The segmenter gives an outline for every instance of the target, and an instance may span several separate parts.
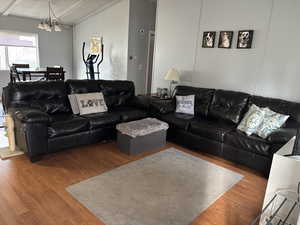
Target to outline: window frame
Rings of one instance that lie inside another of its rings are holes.
[[[27,46],[23,46],[19,45],[18,46],[12,45],[1,45],[0,43],[0,46],[4,47],[5,52],[6,68],[7,69],[0,69],[0,71],[9,71],[9,60],[8,47],[15,47],[32,48],[36,48],[36,53],[37,67],[40,67],[40,63],[39,44],[39,37],[38,33],[33,33],[23,32],[7,30],[0,29],[0,32],[2,32],[15,35],[24,36],[34,36],[36,40],[36,45],[32,47]]]

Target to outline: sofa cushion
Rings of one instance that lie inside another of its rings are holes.
[[[122,121],[121,120],[120,114],[112,112],[105,112],[103,113],[99,113],[86,115],[80,116],[89,120],[90,125],[90,129],[105,128],[103,127],[113,126]]]
[[[95,80],[70,80],[66,81],[67,90],[68,94],[75,94],[90,93],[99,92],[101,91],[99,81]]]
[[[149,114],[145,111],[141,110],[131,107],[116,107],[118,108],[114,108],[110,111],[120,116],[122,122],[126,122],[141,119],[146,118],[148,115]]]
[[[80,132],[87,131],[89,130],[89,121],[85,118],[74,115],[66,114],[58,114],[50,117],[50,124],[48,128],[48,137],[51,138],[69,135]]]
[[[63,81],[50,81],[46,82],[42,81],[43,82],[28,82],[14,83],[9,85],[8,88],[9,105],[8,108],[12,107],[17,108],[24,107],[38,109],[48,114],[65,113],[72,112],[68,102],[65,85]]]
[[[109,108],[124,106],[131,101],[131,99],[135,96],[135,92],[134,83],[130,81],[117,81],[101,80],[100,83],[100,87],[104,95],[106,103]]]
[[[160,119],[163,121],[168,123],[171,129],[172,128],[177,128],[181,129],[186,130],[188,129],[191,121],[194,117],[194,116],[186,114],[176,113],[169,113],[171,114],[161,115],[159,119]]]
[[[225,134],[236,129],[234,124],[223,121],[211,121],[204,119],[196,118],[198,119],[193,120],[190,125],[190,131],[193,133],[206,138],[217,141],[222,142],[224,141],[224,138]]]
[[[239,92],[220,90],[216,90],[213,99],[209,112],[209,117],[217,119],[221,119],[226,120],[232,122],[236,125],[240,121],[248,101],[249,96],[250,95],[245,93]]]
[[[239,131],[231,131],[233,132],[226,133],[224,139],[224,143],[226,144],[242,150],[247,151],[266,156],[268,156],[272,155],[271,148],[271,143],[255,135],[249,136]]]
[[[207,115],[212,98],[215,90],[213,89],[200,88],[185,86],[177,86],[176,89],[176,95],[183,96],[191,95],[195,95],[195,115],[198,116],[207,116]]]

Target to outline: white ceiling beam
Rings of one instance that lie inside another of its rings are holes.
[[[89,0],[79,0],[72,5],[62,12],[56,15],[59,18],[61,18],[71,14],[74,10],[81,7],[82,6],[84,6],[82,5],[88,1]]]
[[[9,4],[4,10],[2,13],[2,15],[7,16],[9,15],[16,5],[22,1],[23,0],[12,0]]]
[[[122,1],[120,0],[115,0],[111,1],[112,2],[106,4],[102,7],[94,11],[89,14],[82,17],[78,19],[74,22],[75,25],[80,23],[97,14],[102,12],[118,3]]]

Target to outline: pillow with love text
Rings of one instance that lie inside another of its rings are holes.
[[[108,111],[103,94],[104,93],[99,92],[99,93],[78,94],[76,94],[77,103],[79,108],[80,114],[80,115],[84,115],[89,114],[106,112]]]

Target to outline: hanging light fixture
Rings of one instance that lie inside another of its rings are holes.
[[[40,22],[42,23],[38,24],[38,28],[42,30],[44,29],[44,22]]]
[[[57,21],[55,21],[54,26],[54,31],[57,32],[61,32],[62,31],[61,27]]]
[[[52,1],[48,0],[48,18],[41,21],[41,23],[39,23],[37,27],[42,30],[44,30],[50,32],[54,31],[57,32],[61,32],[62,30],[61,26],[63,26],[59,23],[59,19],[56,16],[52,7],[51,6],[51,2]]]

